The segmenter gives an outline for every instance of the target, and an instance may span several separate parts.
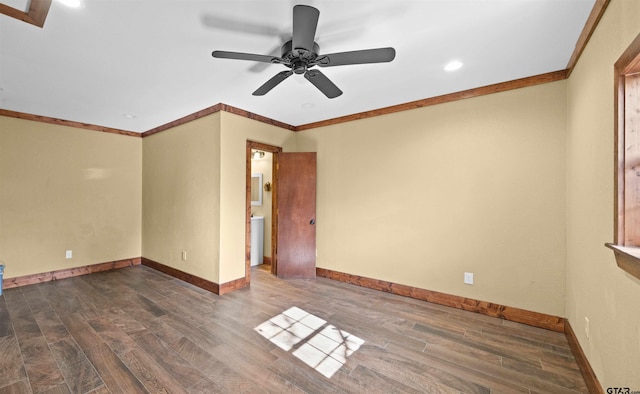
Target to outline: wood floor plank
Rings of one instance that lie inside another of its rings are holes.
[[[252,270],[252,286],[222,296],[218,296],[145,266],[139,266],[11,289],[0,298],[0,392],[76,392],[100,394],[127,392],[227,392],[234,393],[333,392],[535,393],[574,394],[587,392],[580,371],[562,334],[323,278],[281,280],[260,267]],[[309,340],[329,324],[366,341],[352,354],[343,352],[335,356],[345,362],[329,379],[296,357],[293,352],[305,346],[307,354],[313,354],[312,346],[322,347],[328,338]],[[280,328],[263,338],[254,328],[294,306],[327,321],[287,352],[270,341]]]
[[[96,346],[98,346],[104,343],[101,338],[85,320],[77,313],[70,314],[61,316],[61,320],[76,342],[85,353],[90,349]]]
[[[110,390],[108,389],[106,385],[103,385],[87,393],[88,394],[112,394]]]
[[[12,292],[12,297],[7,299],[7,307],[16,337],[21,341],[36,337],[42,336],[42,333],[23,295],[18,292]]]
[[[31,387],[27,379],[24,379],[11,384],[6,386],[0,386],[0,394],[23,394],[32,393]]]
[[[193,394],[224,393],[229,393],[222,388],[214,381],[208,378],[204,378],[199,382],[192,386],[187,390],[188,393]],[[260,393],[265,393],[265,391],[257,391]],[[245,393],[248,391],[246,390],[241,393]]]
[[[26,371],[24,367],[23,359],[17,339],[13,335],[0,337],[0,387],[8,386],[27,378]]]
[[[46,311],[52,309],[48,301],[42,294],[38,286],[24,286],[21,290],[33,314],[40,312]]]
[[[364,346],[356,355],[356,360],[364,360],[364,364],[375,370],[382,371],[385,375],[410,385],[415,388],[434,386],[443,386],[467,393],[489,393],[490,389],[479,382],[469,379],[461,373],[453,371],[444,363],[439,360],[419,357],[407,357],[405,349],[401,353],[394,344],[390,344],[390,349],[382,349],[371,346]],[[528,390],[522,388],[512,392],[527,392]]]
[[[231,345],[224,344],[220,346],[219,351],[213,356],[219,361],[224,363],[255,385],[267,392],[276,394],[281,392],[298,393],[303,393],[302,389],[297,386],[288,380],[272,372],[268,367],[276,358],[275,357],[267,363],[263,363],[255,359],[255,356],[258,352],[251,350],[237,348]]]
[[[14,334],[13,327],[6,304],[5,297],[0,297],[0,337],[10,336]]]
[[[20,341],[20,347],[25,364],[35,364],[40,363],[46,360],[46,362],[53,361],[55,364],[55,360],[48,346],[48,344],[44,336],[39,336]]]
[[[268,368],[277,375],[295,385],[305,392],[312,393],[343,393],[344,391],[338,386],[334,384],[298,359],[284,358],[278,358],[275,362],[271,363]]]
[[[61,383],[57,385],[40,392],[38,393],[45,394],[71,394],[71,393],[66,383]]]
[[[252,384],[226,365],[225,363],[217,360],[189,339],[183,338],[175,343],[170,347],[174,350],[183,358],[199,369],[203,374],[213,382],[212,391],[232,393],[243,392],[249,388]]]
[[[359,364],[350,374],[349,376],[354,377],[359,380],[362,389],[368,392],[382,391],[383,392],[393,392],[412,393],[419,394],[437,388],[435,387],[424,387],[424,390],[418,390],[383,375]],[[443,386],[439,387],[439,392],[446,393],[457,394],[459,391]]]
[[[168,315],[158,318],[157,320],[188,338],[197,343],[206,351],[212,354],[215,353],[217,348],[222,342],[215,333],[205,331],[199,327],[195,327],[186,323],[185,321],[175,316]],[[176,342],[174,340],[170,343]]]
[[[238,353],[242,354],[247,353],[247,357],[254,357],[254,361],[263,365],[271,363],[276,358],[270,352],[275,346],[270,342],[265,340],[251,328],[245,327],[238,327],[234,328],[221,324],[223,322],[212,322],[201,327],[202,329],[214,335],[225,344],[227,344],[235,348]]]
[[[29,382],[34,393],[44,392],[48,390],[53,390],[58,391],[62,388],[59,386],[66,386],[64,377],[53,358],[46,358],[36,364],[24,364],[29,378]]]
[[[150,393],[186,393],[185,389],[181,385],[177,380],[176,380],[152,358],[139,348],[135,348],[119,356],[129,369],[143,384]]]
[[[86,356],[80,348],[72,338],[68,337],[55,342],[48,345],[53,354],[58,364],[59,365],[63,364],[70,365],[76,364],[86,359]]]
[[[34,314],[35,320],[43,334],[49,343],[55,342],[61,339],[69,337],[70,335],[54,309],[50,309],[45,311],[39,312]]]
[[[112,351],[106,344],[102,343],[85,350],[87,357],[94,367],[111,392],[134,393],[145,393],[146,391],[142,384]]]
[[[66,364],[59,365],[61,371],[69,388],[72,393],[86,393],[91,391],[104,385],[102,380],[91,363],[90,363],[86,357],[77,363],[68,365]]]
[[[405,349],[403,353],[410,358],[414,357],[422,361],[437,364],[444,370],[478,382],[494,390],[510,392],[518,392],[519,390],[535,388],[547,390],[551,393],[568,393],[572,391],[551,382],[541,380],[532,372],[530,363],[518,371],[478,360],[456,352],[452,352],[428,345],[424,352],[420,352],[409,349]]]
[[[137,336],[134,338],[137,344],[158,363],[175,379],[186,389],[197,383],[205,377],[198,369],[194,367],[187,361],[161,341],[152,333],[145,333],[147,334]]]
[[[383,327],[401,335],[405,335],[409,337],[415,337],[426,342],[426,344],[423,349],[434,346],[438,346],[446,348],[459,353],[465,354],[471,357],[500,366],[502,362],[502,356],[494,353],[473,347],[459,341],[436,335],[431,335],[421,331],[413,330],[414,325],[406,325],[401,321],[399,322],[392,322],[384,323]]]

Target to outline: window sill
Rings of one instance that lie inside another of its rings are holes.
[[[618,266],[623,270],[637,278],[640,279],[640,247],[634,247],[617,245],[609,243],[607,243],[604,245],[613,250],[616,260]]]

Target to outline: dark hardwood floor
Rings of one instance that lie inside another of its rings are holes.
[[[329,392],[546,393],[565,393],[588,392],[563,334],[320,278],[312,280],[280,280],[259,268],[253,268],[251,287],[222,296],[217,296],[141,265],[128,268],[6,290],[0,300],[0,393],[43,393],[227,392],[231,393],[294,392],[325,393]],[[285,337],[294,340],[288,348],[255,327],[264,324],[282,335],[285,328],[265,322],[278,315],[291,324]],[[341,368],[328,379],[326,370],[302,356],[307,354],[320,356]],[[345,349],[341,356],[327,355],[312,347],[323,343],[333,349]],[[329,330],[339,335],[336,344],[321,334]],[[308,320],[316,321],[318,325],[300,326]]]

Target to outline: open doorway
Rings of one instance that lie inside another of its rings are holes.
[[[293,152],[283,153],[282,148],[247,140],[246,151],[246,189],[245,254],[245,283],[249,286],[251,277],[252,222],[252,183],[256,185],[253,189],[256,202],[261,194],[264,199],[265,178],[257,173],[255,182],[252,176],[252,154],[257,151],[260,159],[264,158],[268,152],[273,154],[271,165],[272,175],[271,202],[270,249],[271,273],[282,278],[314,278],[316,274],[316,233],[315,229],[316,219],[316,152]],[[259,153],[264,152],[264,157]]]
[[[277,160],[277,153],[282,152],[282,148],[253,141],[247,141],[246,180],[247,189],[246,198],[246,227],[245,280],[249,285],[252,266],[260,265],[266,267],[273,273],[277,264],[276,253],[276,246],[277,242],[275,229],[277,224],[274,207],[277,198],[274,183]]]

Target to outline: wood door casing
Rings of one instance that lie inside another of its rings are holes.
[[[316,152],[298,152],[296,153],[278,153],[276,176],[277,188],[277,252],[277,276],[284,278],[314,278],[316,274],[315,266],[316,260],[316,233],[315,224],[316,202]]]
[[[276,173],[275,168],[276,164],[277,154],[283,151],[281,147],[266,144],[254,141],[247,140],[246,145],[246,199],[245,203],[246,207],[245,230],[245,283],[250,285],[251,271],[250,261],[251,223],[251,150],[254,149],[263,151],[273,153],[273,170],[274,178]],[[271,233],[272,241],[272,248],[271,250],[273,263],[272,268],[276,264],[275,259],[276,242],[275,219],[275,208],[276,194],[274,188],[272,206],[272,229]]]

